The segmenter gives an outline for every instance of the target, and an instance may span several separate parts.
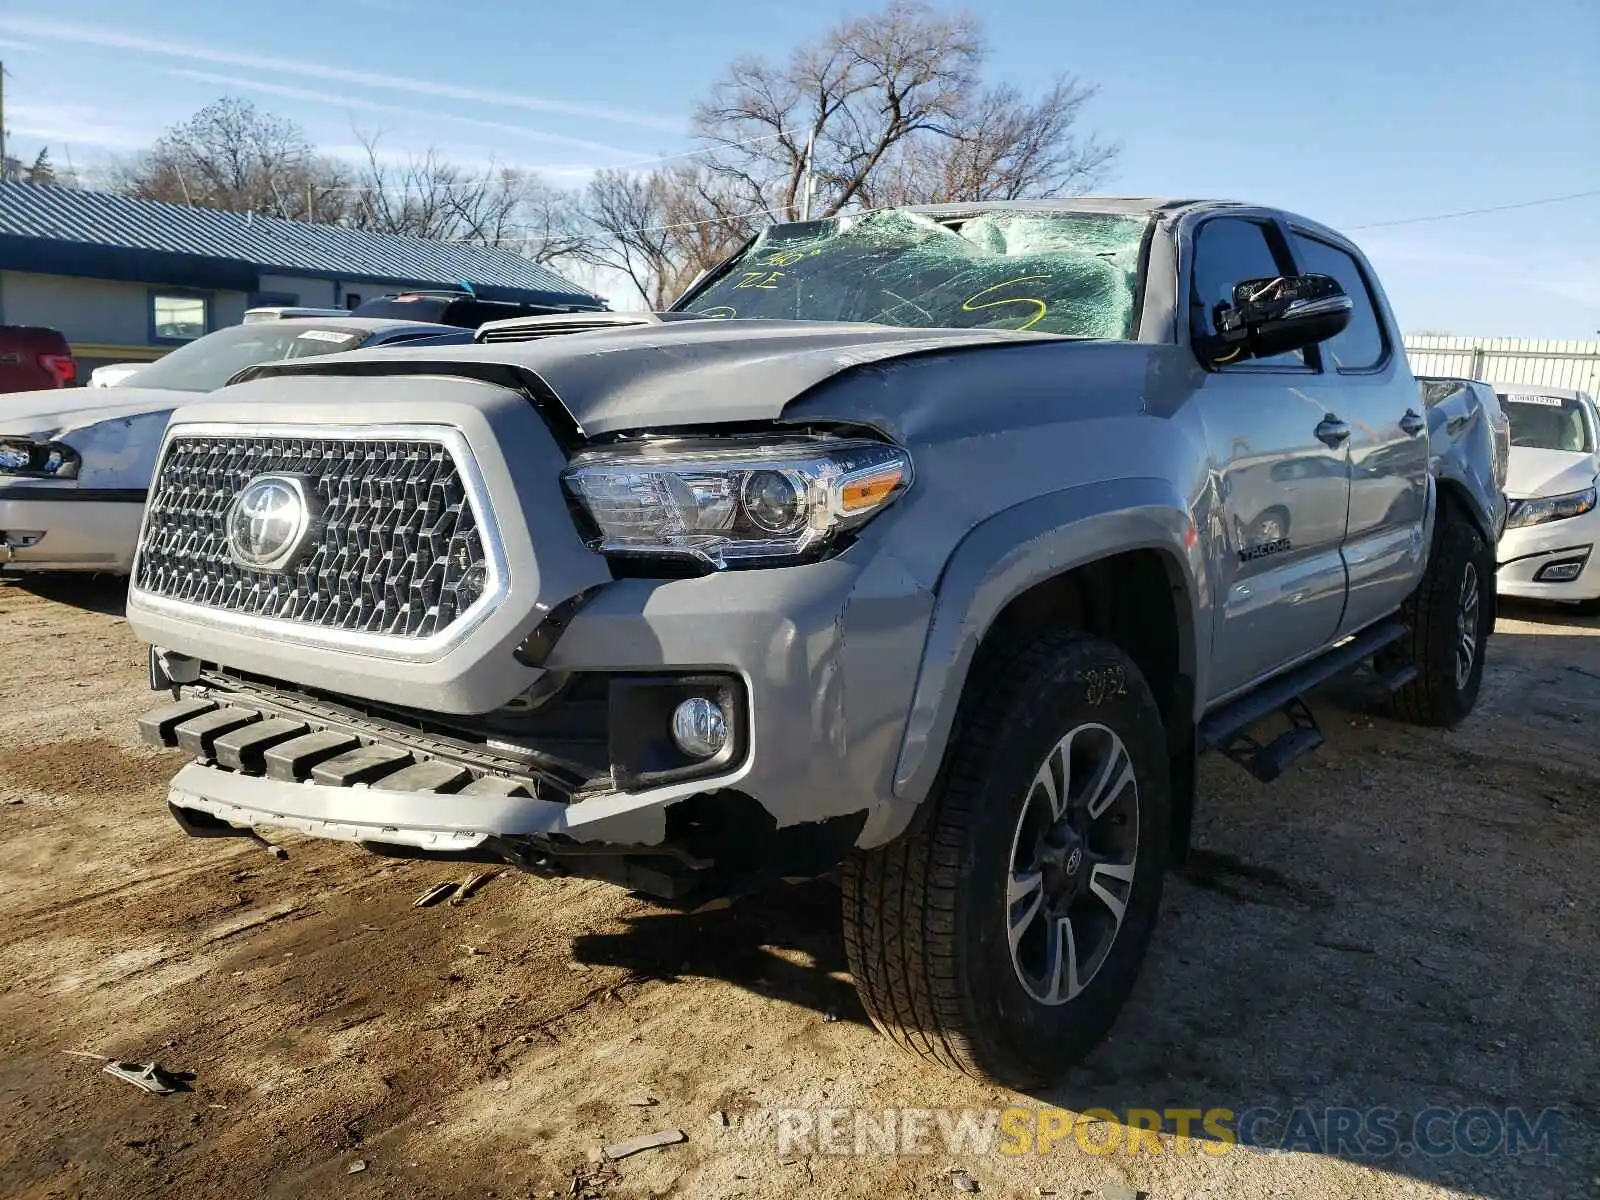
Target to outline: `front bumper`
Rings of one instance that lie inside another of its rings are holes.
[[[1575,602],[1600,599],[1600,509],[1582,516],[1506,531],[1498,545],[1497,589],[1499,594],[1522,598]],[[1552,583],[1538,577],[1551,565],[1581,560],[1583,567],[1575,579]]]
[[[915,806],[894,796],[892,776],[933,601],[892,558],[859,547],[839,559],[784,570],[734,572],[684,580],[618,580],[599,589],[571,620],[545,661],[552,673],[616,679],[631,673],[726,676],[740,683],[739,753],[716,773],[651,785],[629,784],[617,764],[617,736],[611,738],[612,762],[587,783],[480,742],[463,742],[407,727],[405,720],[363,718],[334,703],[307,706],[287,689],[257,680],[238,692],[203,686],[182,689],[189,709],[161,709],[142,720],[146,741],[185,749],[197,759],[174,779],[170,799],[176,808],[242,827],[284,826],[315,836],[456,853],[510,837],[564,843],[642,848],[670,844],[675,806],[709,794],[747,797],[775,830],[845,819],[860,820],[860,845],[880,844],[901,831]],[[337,759],[300,762],[273,774],[256,745],[242,757],[235,743],[274,719],[299,724],[273,726],[278,740],[331,728],[352,740]],[[433,762],[434,771],[398,771]],[[463,769],[452,774],[439,760]]]
[[[128,573],[137,542],[144,498],[121,492],[102,493],[59,486],[0,485],[0,570],[38,572],[68,571]]]

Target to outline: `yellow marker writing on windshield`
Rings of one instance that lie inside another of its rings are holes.
[[[1047,276],[1035,275],[1019,277],[1003,281],[972,295],[963,302],[962,311],[972,312],[1014,304],[1032,305],[1036,310],[1031,318],[1016,328],[1020,331],[1029,330],[1048,314],[1047,302],[1035,297],[1016,297],[992,300],[982,303],[975,303],[981,298],[1001,289],[1018,283],[1047,280]]]

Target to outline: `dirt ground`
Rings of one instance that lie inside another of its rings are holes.
[[[460,906],[411,907],[422,890],[467,868],[390,861],[286,835],[284,862],[246,840],[189,840],[166,815],[163,787],[179,760],[139,748],[133,719],[154,702],[114,584],[0,584],[0,1194],[11,1196],[645,1197],[956,1196],[969,1181],[985,1196],[1202,1198],[1483,1196],[1503,1200],[1600,1196],[1600,926],[1595,891],[1600,819],[1600,622],[1527,607],[1502,614],[1479,712],[1455,733],[1412,730],[1369,715],[1348,685],[1317,702],[1329,744],[1269,790],[1221,760],[1204,764],[1195,865],[1169,882],[1161,926],[1135,996],[1109,1040],[1058,1090],[1030,1097],[1001,1092],[903,1060],[867,1026],[845,973],[834,894],[825,884],[789,888],[718,914],[679,917],[602,884],[501,875]],[[1015,1104],[1114,1109],[1356,1107],[1555,1110],[1558,1139],[1545,1154],[1392,1155],[1376,1163],[1311,1151],[1202,1153],[1164,1132],[1160,1150],[1089,1155],[1069,1140],[1048,1156],[779,1154],[773,1114],[794,1106],[988,1108]],[[160,1064],[193,1077],[182,1093],[150,1097],[68,1050]],[[599,1146],[663,1128],[684,1130],[684,1143],[597,1166]]]

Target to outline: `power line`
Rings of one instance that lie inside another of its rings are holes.
[[[1345,227],[1353,231],[1431,222],[1533,207],[1592,197],[1600,196],[1600,189],[1461,211],[1362,224]]]

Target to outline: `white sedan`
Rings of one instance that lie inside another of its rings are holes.
[[[413,321],[342,317],[338,319],[295,319],[235,326],[209,334],[144,367],[133,381],[101,391],[53,390],[0,396],[0,572],[68,571],[129,573],[158,449],[172,410],[200,394],[222,387],[239,371],[258,363],[409,342],[466,342],[474,336],[469,329]]]
[[[91,372],[87,386],[93,388],[117,387],[123,384],[147,364],[143,363],[117,363],[104,365],[96,368]]]
[[[1511,503],[1507,529],[1498,546],[1497,588],[1501,595],[1579,603],[1587,610],[1600,612],[1600,494],[1600,418],[1593,400],[1585,392],[1527,384],[1495,384],[1495,389],[1511,423],[1512,442],[1506,491]]]

